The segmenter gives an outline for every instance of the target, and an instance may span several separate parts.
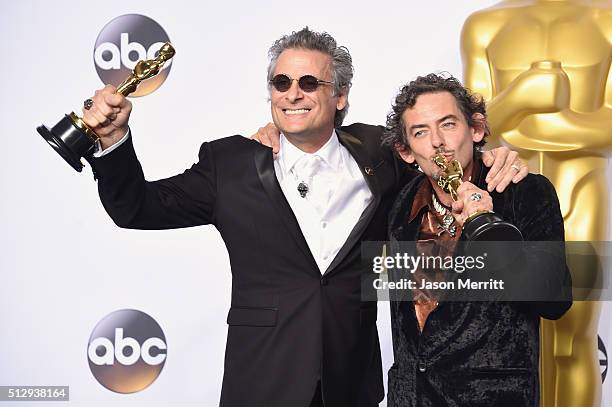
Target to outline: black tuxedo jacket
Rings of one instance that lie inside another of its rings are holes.
[[[368,263],[361,261],[360,242],[366,240],[385,240],[387,213],[400,186],[412,173],[394,159],[391,151],[379,147],[383,127],[355,124],[338,130],[339,139],[356,160],[373,195],[373,201],[366,209],[327,271],[322,276],[276,179],[271,149],[238,135],[201,144],[198,162],[182,174],[154,182],[146,182],[130,139],[109,155],[92,161],[103,205],[117,225],[124,228],[163,229],[212,224],[218,229],[228,249],[232,271],[232,298],[227,320],[228,328],[221,406],[250,407],[307,407],[320,380],[325,405],[333,407],[377,406],[383,395],[381,360],[376,325],[376,302],[361,302],[361,275],[368,272]]]

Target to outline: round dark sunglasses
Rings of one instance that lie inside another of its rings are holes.
[[[278,91],[281,92],[285,92],[289,90],[294,80],[298,82],[299,88],[306,92],[312,92],[316,90],[320,84],[324,84],[331,85],[334,83],[327,81],[321,80],[311,75],[304,75],[298,79],[294,79],[284,74],[276,74],[269,83]]]

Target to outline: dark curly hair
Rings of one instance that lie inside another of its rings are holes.
[[[442,92],[450,92],[454,97],[470,128],[483,127],[485,136],[481,141],[473,145],[476,152],[486,143],[485,138],[491,133],[486,120],[486,110],[483,98],[479,94],[473,93],[462,85],[459,80],[447,73],[437,74],[431,73],[424,76],[420,76],[403,87],[396,97],[391,111],[387,117],[386,128],[383,135],[382,144],[396,150],[400,148],[409,148],[405,131],[405,124],[402,118],[403,113],[408,109],[413,108],[418,97],[423,94]],[[478,121],[473,118],[474,113],[480,113],[485,117],[484,121]]]

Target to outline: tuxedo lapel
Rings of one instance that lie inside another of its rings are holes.
[[[313,266],[314,270],[318,270],[318,266],[309,248],[300,228],[297,220],[280,186],[276,177],[271,149],[266,148],[260,148],[255,151],[254,155],[254,159],[259,178],[267,194],[277,210],[278,215],[282,221],[300,249]]]
[[[365,149],[361,141],[355,137],[338,129],[336,129],[340,143],[348,150],[357,163],[368,186],[372,192],[373,198],[369,205],[365,209],[359,220],[352,230],[344,244],[324,274],[329,274],[335,269],[350,252],[354,245],[358,243],[370,222],[379,205],[381,199],[380,186],[376,177],[373,164],[368,153]]]

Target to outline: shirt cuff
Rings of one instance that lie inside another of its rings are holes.
[[[93,156],[95,158],[99,158],[104,156],[110,153],[120,146],[122,144],[128,139],[130,135],[130,132],[129,127],[125,135],[117,142],[111,146],[103,150],[102,149],[101,145],[99,140],[96,141],[95,144]]]

